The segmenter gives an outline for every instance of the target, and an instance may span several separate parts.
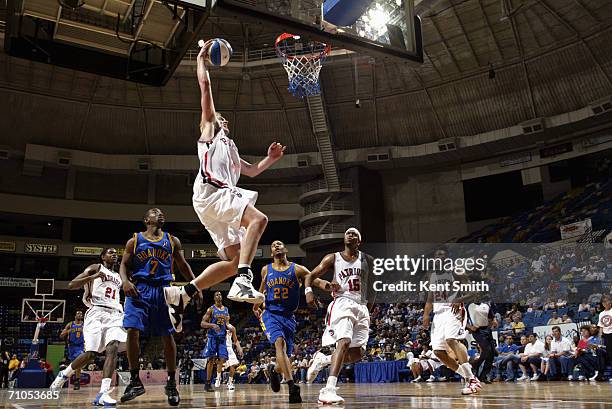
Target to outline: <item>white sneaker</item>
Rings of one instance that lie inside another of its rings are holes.
[[[316,378],[318,374],[326,365],[325,363],[326,355],[319,351],[317,351],[313,357],[313,361],[311,365],[308,369],[306,379],[308,383],[312,383]]]
[[[574,379],[573,375],[568,375],[567,380],[569,381],[573,381]]]
[[[535,374],[529,379],[532,381],[537,381],[539,379],[540,375],[539,374]]]
[[[182,320],[185,309],[191,299],[185,291],[184,287],[170,286],[164,288],[164,295],[171,323],[176,332],[179,333],[182,331]]]
[[[228,382],[227,385],[227,389],[230,391],[234,391],[235,389],[234,383],[232,382]]]
[[[599,372],[597,371],[595,371],[593,376],[588,379],[590,381],[596,381],[597,377],[599,376]]]
[[[221,379],[218,375],[215,382],[215,388],[219,388],[221,384]]]
[[[65,376],[62,371],[60,371],[50,387],[50,390],[55,391],[61,391],[65,383],[68,379],[69,378]]]
[[[252,278],[245,275],[239,275],[234,281],[227,296],[227,298],[233,301],[242,302],[246,302],[254,304],[259,304],[264,302],[264,295],[255,289],[252,284]]]
[[[578,380],[579,381],[584,381],[586,379],[585,376],[581,375],[579,375]]]
[[[482,387],[479,381],[476,377],[473,377],[466,383],[462,390],[462,395],[466,395],[477,394],[482,388]]]
[[[523,375],[516,380],[518,381],[524,381],[529,379],[529,377],[525,375]]]
[[[444,376],[441,377],[437,380],[440,382],[444,382],[448,379]]]
[[[93,402],[94,407],[95,406],[108,407],[112,407],[116,406],[117,402],[117,401],[110,397],[109,392],[111,391],[107,391],[107,392],[97,394]]]
[[[425,381],[428,382],[435,382],[435,377],[433,375],[429,375],[431,376]]]
[[[413,383],[417,383],[421,381],[422,378],[419,374],[419,376],[411,381]]]
[[[320,390],[318,401],[318,405],[340,405],[344,403],[344,399],[337,394],[337,388],[331,388],[325,387]]]

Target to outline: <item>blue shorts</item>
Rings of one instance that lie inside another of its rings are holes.
[[[150,285],[144,282],[140,282],[135,285],[140,295],[136,297],[125,297],[123,328],[133,328],[146,333],[152,336],[164,336],[171,335],[174,331],[169,317],[167,305],[165,301],[163,289],[169,285]]]
[[[82,344],[80,345],[69,345],[68,348],[68,360],[71,361],[75,360],[80,354],[84,352],[84,345]]]
[[[202,355],[203,358],[218,358],[226,360],[228,359],[228,354],[225,335],[219,336],[214,336],[208,335],[207,343],[203,352]]]
[[[294,338],[296,330],[296,323],[293,316],[286,316],[278,314],[265,310],[262,315],[260,323],[270,343],[274,344],[277,339],[281,337],[284,339],[287,346],[287,355],[290,356],[293,350]]]

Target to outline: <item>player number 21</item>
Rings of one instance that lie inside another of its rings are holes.
[[[116,292],[117,291],[109,287],[107,287],[105,291],[105,297],[113,299],[115,299]],[[112,292],[112,296],[111,294]]]
[[[288,289],[287,287],[281,288],[277,287],[275,288],[274,289],[274,299],[288,299]],[[282,289],[282,294],[281,292]]]

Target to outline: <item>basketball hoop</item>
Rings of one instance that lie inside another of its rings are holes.
[[[287,33],[283,33],[276,39],[275,46],[277,54],[283,62],[283,65],[288,74],[289,84],[288,90],[293,95],[300,98],[307,96],[318,95],[321,91],[320,87],[319,76],[323,62],[331,51],[331,46],[320,42],[314,41],[303,42],[299,36]]]

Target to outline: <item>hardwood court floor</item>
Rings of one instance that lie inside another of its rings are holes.
[[[464,408],[500,408],[569,409],[612,408],[612,384],[605,382],[595,383],[543,382],[510,384],[498,383],[484,386],[483,391],[477,396],[460,396],[460,383],[380,384],[341,384],[339,392],[345,399],[344,408],[433,408],[437,409]],[[225,409],[242,408],[316,408],[318,392],[322,385],[301,385],[303,404],[289,405],[285,384],[277,395],[265,385],[237,385],[236,390],[230,393],[223,387],[213,393],[205,393],[202,385],[180,386],[181,408],[195,408],[220,407]],[[6,390],[2,392],[4,407],[19,409],[34,408],[81,408],[90,407],[98,387],[85,387],[79,391],[64,390],[59,401],[7,401]],[[120,406],[135,409],[168,407],[162,386],[148,386],[146,394],[132,401]],[[118,399],[121,391],[116,390],[111,394]]]

